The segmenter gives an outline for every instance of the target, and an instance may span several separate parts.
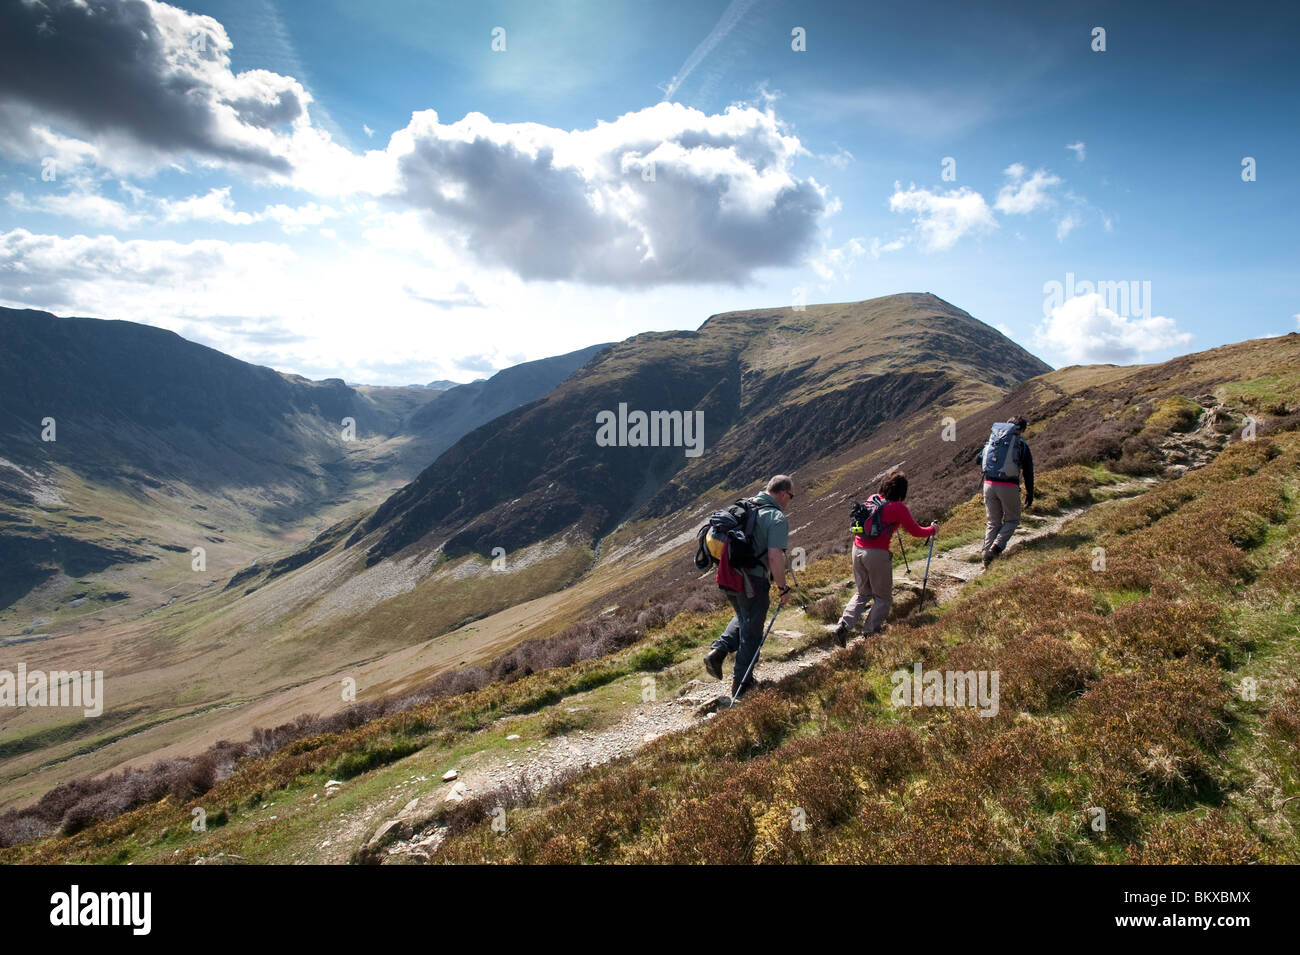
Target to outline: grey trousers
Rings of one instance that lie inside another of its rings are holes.
[[[863,631],[869,636],[877,632],[888,616],[892,603],[892,557],[889,549],[862,548],[855,546],[852,553],[852,562],[856,591],[843,612],[840,622],[850,631],[854,629],[868,601],[871,600],[871,607]]]
[[[765,631],[766,613],[770,605],[770,585],[767,579],[754,579],[755,593],[752,598],[740,593],[725,591],[734,608],[735,615],[719,638],[713,642],[711,649],[720,649],[727,653],[736,653],[733,671],[733,691],[747,674],[752,678]]]
[[[1019,486],[999,485],[985,482],[984,487],[984,498],[987,520],[986,534],[982,551],[986,553],[994,549],[1000,553],[1005,547],[1019,523],[1021,514],[1020,491]]]

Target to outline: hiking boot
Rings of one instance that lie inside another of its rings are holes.
[[[845,648],[847,644],[847,638],[848,628],[844,622],[840,621],[830,632],[833,640],[838,647]]]
[[[983,567],[986,571],[993,560],[1001,554],[1004,548],[994,546],[984,553],[983,562]]]
[[[726,650],[721,648],[712,648],[704,658],[704,664],[706,671],[712,678],[722,680],[722,665],[726,658],[727,654]]]
[[[747,696],[762,688],[763,682],[751,676],[751,677],[738,687],[734,682],[732,686],[732,695],[733,699],[738,699],[743,696]]]

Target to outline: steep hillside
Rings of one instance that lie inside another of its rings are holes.
[[[414,410],[407,422],[406,430],[421,437],[422,463],[430,462],[466,434],[506,413],[540,398],[607,347],[607,342],[561,355],[523,363],[502,370],[489,378],[461,385],[447,382],[436,382],[426,386],[432,390],[434,385],[448,385],[438,389],[435,397]]]
[[[411,692],[437,678],[472,687],[485,679],[515,679],[544,667],[602,656],[634,639],[682,604],[716,601],[716,590],[690,566],[688,541],[704,515],[735,490],[711,486],[688,504],[661,518],[633,517],[600,540],[599,554],[545,542],[510,552],[502,570],[475,554],[454,558],[420,548],[364,566],[367,540],[345,546],[356,526],[343,524],[328,535],[327,551],[280,575],[256,574],[223,595],[180,600],[163,618],[168,633],[184,638],[190,655],[166,668],[157,667],[157,641],[126,630],[113,634],[113,655],[104,659],[120,677],[122,730],[104,723],[15,756],[8,761],[0,797],[28,802],[59,781],[126,765],[144,767],[159,756],[186,758],[221,739],[244,739],[254,727],[285,724],[304,711],[343,716],[348,704],[338,694],[340,676],[352,678],[366,704]],[[902,463],[913,477],[913,508],[923,521],[941,515],[974,494],[979,484],[969,460],[993,422],[1021,410],[1033,421],[1029,434],[1042,470],[1093,461],[1126,474],[1174,475],[1216,453],[1251,412],[1259,418],[1261,433],[1287,426],[1299,409],[1300,335],[1224,347],[1157,366],[1075,368],[1039,375],[1006,396],[992,386],[972,385],[907,414],[890,415],[886,426],[853,443],[830,438],[818,457],[795,470],[802,491],[791,516],[793,543],[811,561],[844,551],[844,501],[887,467]],[[94,654],[91,644],[66,642],[68,658]],[[945,417],[956,420],[956,441],[945,441]],[[978,530],[968,526],[956,544],[972,540]],[[176,685],[194,686],[196,691],[179,698]],[[1172,430],[1172,443],[1156,437]],[[503,420],[508,425],[531,407]]]
[[[388,500],[354,533],[348,544],[366,541],[369,563],[413,547],[442,546],[449,555],[526,546],[564,530],[576,531],[590,545],[627,518],[663,516],[716,485],[738,487],[771,470],[791,471],[833,449],[873,436],[883,423],[930,405],[991,398],[1001,390],[1047,370],[1047,366],[992,329],[932,295],[897,295],[860,303],[730,313],[710,318],[697,332],[644,334],[617,345],[540,401],[464,438],[410,485]],[[683,447],[607,447],[597,443],[597,414],[624,406],[630,411],[703,412],[703,454],[688,456]]]
[[[489,661],[523,640],[553,635],[594,608],[626,603],[625,593],[654,584],[654,569],[647,565],[702,508],[774,470],[792,470],[879,436],[881,425],[995,402],[1008,381],[1043,371],[1045,366],[988,327],[931,295],[902,295],[856,304],[734,313],[711,318],[698,332],[645,334],[608,348],[546,396],[469,433],[360,525],[352,516],[323,530],[309,546],[229,570],[222,587],[186,593],[144,625],[129,622],[25,650],[31,660],[101,664],[115,674],[115,707],[107,720],[50,725],[51,714],[25,713],[6,726],[17,749],[0,779],[0,790],[34,795],[54,781],[168,753],[190,753],[218,735],[239,736],[261,721],[341,708],[337,680],[346,673],[367,697],[405,687],[456,666]],[[602,447],[595,442],[596,414],[628,407],[704,414],[704,454],[691,458],[682,447]],[[609,560],[641,525],[666,530],[630,559]]]
[[[471,673],[328,718],[283,726],[250,749],[227,748],[93,786],[60,790],[29,814],[4,819],[5,836],[63,833],[7,852],[8,861],[267,862],[359,861],[658,862],[1296,862],[1300,853],[1292,811],[1300,792],[1300,686],[1296,686],[1300,475],[1300,335],[1224,347],[1153,367],[1062,369],[1022,385],[1013,405],[1038,421],[1029,438],[1041,452],[1039,500],[1005,558],[981,577],[971,560],[983,513],[969,481],[945,509],[934,567],[946,580],[940,606],[916,612],[915,583],[897,563],[897,613],[886,635],[825,656],[821,623],[836,616],[850,586],[840,498],[877,458],[895,458],[911,436],[905,427],[858,468],[835,459],[863,460],[861,444],[815,464],[820,482],[791,511],[796,543],[821,552],[800,576],[809,608],[785,610],[760,665],[772,684],[731,711],[720,709],[699,657],[729,612],[625,605],[647,623],[603,655],[586,650],[613,635],[597,617],[582,631],[567,663],[557,651],[546,668],[492,670],[497,682],[479,686]],[[999,673],[997,706],[897,705],[894,674],[925,670]],[[689,562],[687,547],[638,554],[648,577]],[[936,438],[943,453],[917,459],[929,472],[954,465],[967,449]],[[839,512],[833,532],[804,522],[824,509]],[[200,805],[214,822],[197,834],[187,824]],[[986,406],[974,419],[1005,416],[1001,406]]]
[[[0,633],[6,625],[30,633],[79,615],[65,605],[93,594],[98,583],[136,612],[157,605],[162,588],[152,587],[137,574],[106,582],[86,579],[116,565],[159,563],[188,569],[193,547],[209,549],[215,569],[240,566],[276,545],[291,545],[347,511],[372,505],[419,470],[462,435],[503,412],[538,398],[592,356],[601,346],[508,369],[488,380],[447,389],[351,387],[336,379],[316,382],[245,363],[161,329],[128,322],[56,317],[43,312],[0,309],[0,602]],[[170,589],[196,577],[163,574]],[[36,589],[25,605],[2,612]]]

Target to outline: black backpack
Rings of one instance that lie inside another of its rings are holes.
[[[883,530],[883,508],[888,502],[880,494],[874,494],[865,502],[853,502],[851,513],[851,521],[850,532],[870,539],[878,538]]]
[[[752,568],[759,565],[761,555],[757,551],[754,538],[758,513],[761,507],[754,498],[741,498],[728,508],[714,511],[697,533],[697,548],[694,560],[696,566],[702,570],[719,563],[723,547],[728,548],[728,557],[731,567],[738,569]]]

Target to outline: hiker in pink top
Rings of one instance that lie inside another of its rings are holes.
[[[937,522],[925,527],[918,526],[904,502],[908,489],[908,480],[901,471],[891,471],[882,481],[878,493],[865,502],[868,516],[859,533],[855,533],[852,561],[856,591],[831,633],[839,647],[847,646],[847,633],[855,627],[869,599],[872,605],[863,629],[867,637],[878,633],[887,617],[892,604],[892,556],[889,545],[895,532],[900,526],[914,537],[925,538],[933,536],[937,531]]]

